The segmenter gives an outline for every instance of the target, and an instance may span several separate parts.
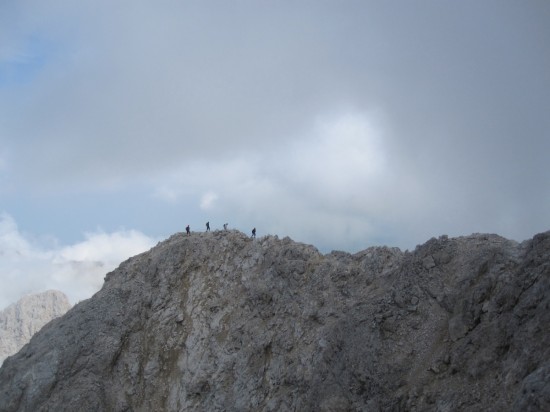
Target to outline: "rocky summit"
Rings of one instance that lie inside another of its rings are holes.
[[[315,247],[272,236],[254,239],[234,230],[190,235],[176,234],[147,252],[127,260],[106,276],[103,288],[91,298],[76,305],[67,314],[49,323],[17,354],[7,359],[0,370],[0,411],[424,411],[549,411],[550,405],[550,231],[519,244],[496,235],[477,234],[459,238],[435,237],[411,252],[387,247],[372,247],[355,254],[340,252],[321,254]]]

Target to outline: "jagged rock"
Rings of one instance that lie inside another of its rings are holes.
[[[14,354],[30,340],[32,336],[46,324],[53,319],[65,314],[71,307],[67,297],[60,291],[51,290],[42,293],[29,295],[23,297],[17,302],[0,311],[0,366],[6,357]]]
[[[366,411],[548,410],[550,399],[549,367],[550,349],[550,231],[520,244],[495,235],[432,239],[409,253],[386,247],[371,248],[353,255],[341,252],[322,255],[314,247],[271,236],[253,240],[237,231],[172,236],[146,253],[131,258],[107,275],[102,289],[90,299],[75,306],[66,315],[49,323],[16,355],[7,359],[0,371],[0,411],[74,411]]]

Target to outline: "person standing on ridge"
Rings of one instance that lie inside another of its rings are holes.
[[[255,238],[256,236],[256,228],[254,227],[252,231],[252,238]]]
[[[210,227],[209,222],[206,222],[206,232],[209,232],[210,231]]]
[[[224,230],[227,231],[228,222],[227,224],[226,222],[223,226]]]
[[[186,231],[188,237],[190,234],[190,226],[188,225],[186,227]]]

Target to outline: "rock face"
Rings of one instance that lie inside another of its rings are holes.
[[[32,336],[51,320],[65,314],[71,307],[67,297],[63,293],[59,291],[50,290],[42,293],[25,296],[15,303],[0,311],[0,366],[6,357],[12,355],[22,348],[31,338]]]
[[[322,255],[314,247],[270,236],[255,240],[235,231],[173,236],[147,252],[131,258],[107,275],[103,289],[42,329],[18,354],[6,360],[0,372],[0,411],[282,411],[541,411],[550,409],[550,231],[520,244],[492,235],[432,239],[412,252],[378,246],[352,255],[340,251]]]

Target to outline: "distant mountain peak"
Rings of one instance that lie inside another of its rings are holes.
[[[0,311],[0,365],[6,357],[14,354],[30,340],[32,336],[51,320],[64,314],[69,310],[71,306],[66,295],[59,291],[55,290],[49,290],[44,292],[35,294],[31,294],[24,296],[17,302]]]

